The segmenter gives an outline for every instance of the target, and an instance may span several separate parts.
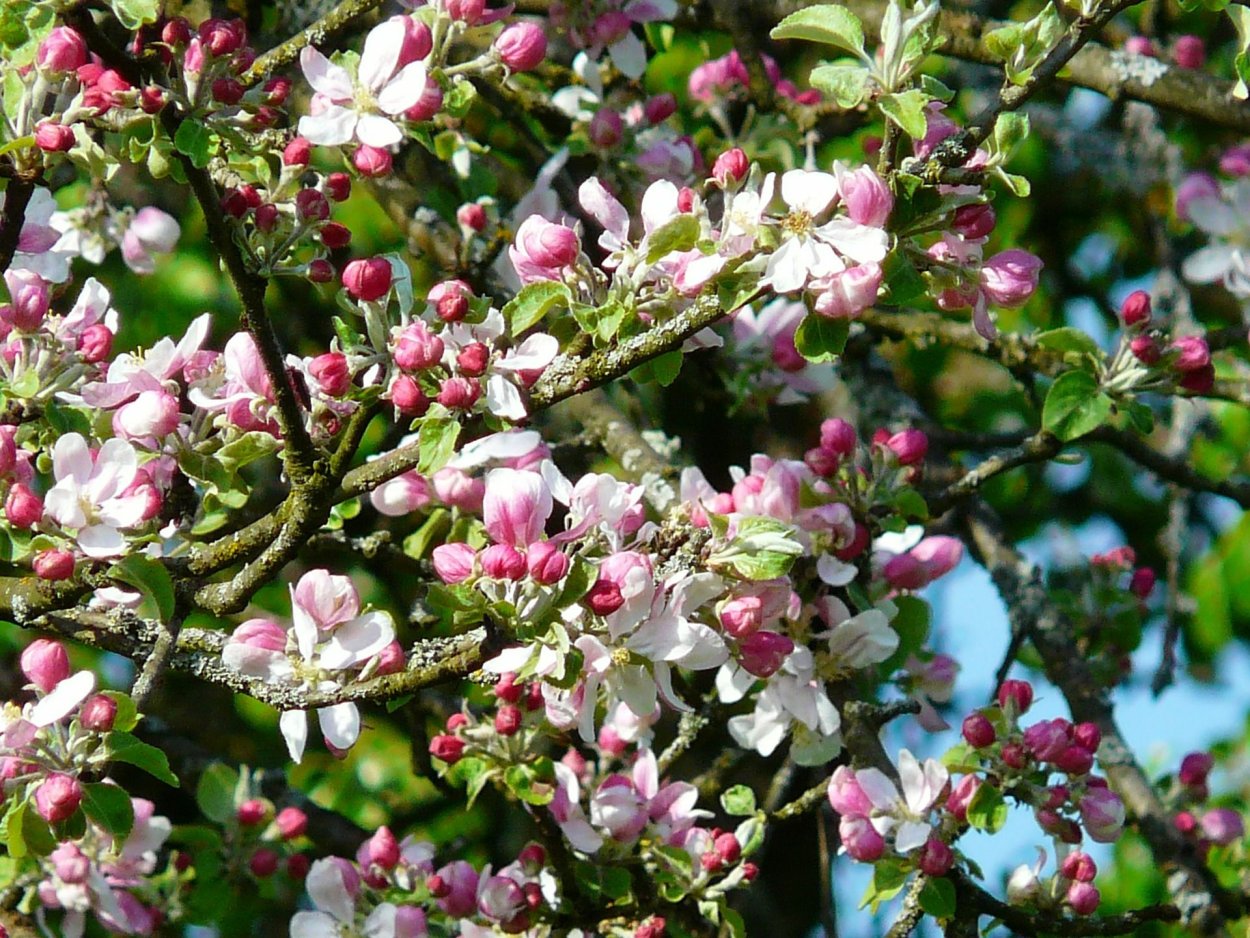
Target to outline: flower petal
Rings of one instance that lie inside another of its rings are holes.
[[[61,681],[31,709],[27,720],[38,728],[56,723],[74,711],[95,690],[95,674],[90,671],[80,671]]]

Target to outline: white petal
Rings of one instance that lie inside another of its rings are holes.
[[[349,668],[366,661],[391,643],[394,638],[394,626],[389,614],[382,612],[370,612],[337,627],[319,654],[319,661],[322,667],[332,670]]]
[[[900,853],[906,853],[924,845],[930,834],[932,828],[926,823],[907,820],[901,822],[898,826],[895,837],[895,849]]]
[[[366,114],[359,117],[355,130],[357,138],[363,143],[380,149],[384,149],[399,143],[403,140],[403,134],[399,127],[388,118],[371,114]]]
[[[1186,279],[1195,283],[1210,283],[1219,280],[1231,268],[1238,253],[1236,249],[1224,244],[1212,244],[1199,250],[1185,259],[1182,265],[1182,271]]]
[[[413,62],[406,66],[382,88],[377,97],[377,102],[380,109],[388,114],[400,115],[416,104],[424,94],[427,82],[427,72],[424,62]]]
[[[487,381],[486,394],[487,407],[491,413],[509,420],[521,420],[527,415],[524,400],[517,386],[501,374],[490,375]]]
[[[350,924],[354,921],[355,907],[354,900],[348,891],[344,882],[342,873],[337,864],[328,858],[318,860],[312,864],[305,882],[306,891],[317,908],[342,923]]]
[[[305,78],[316,92],[323,94],[335,101],[351,100],[353,92],[351,77],[345,69],[332,63],[329,59],[312,46],[307,46],[301,51],[300,62]]]
[[[298,911],[291,920],[289,930],[290,938],[340,938],[339,924],[330,916],[322,912]]]
[[[286,743],[291,759],[298,764],[301,760],[307,742],[308,726],[306,712],[299,710],[282,712],[279,721],[280,731]]]
[[[104,558],[116,556],[125,551],[126,541],[123,535],[116,529],[107,525],[93,525],[80,531],[77,538],[79,546],[86,556],[92,558]]]
[[[90,671],[80,671],[59,682],[50,693],[33,706],[27,719],[37,727],[44,727],[58,722],[71,713],[95,690],[95,674]]]
[[[395,922],[397,910],[396,906],[388,902],[384,902],[376,907],[369,915],[364,924],[364,938],[394,938],[395,932]]]
[[[856,778],[860,786],[876,808],[885,811],[895,809],[899,800],[898,792],[892,781],[879,770],[872,768],[856,771]]]
[[[348,702],[318,709],[318,717],[321,729],[326,740],[337,749],[344,750],[349,748],[359,739],[360,727],[359,712],[355,704]]]
[[[358,117],[353,109],[337,106],[331,106],[318,115],[306,115],[300,119],[298,127],[299,134],[315,145],[334,146],[345,144],[353,139]]]
[[[623,75],[632,79],[640,78],[646,70],[646,52],[644,44],[631,30],[620,40],[611,46],[608,51],[613,62]]]
[[[367,36],[362,50],[357,73],[360,82],[376,94],[393,75],[405,40],[405,28],[403,20],[398,17],[392,17],[372,29]]]
[[[838,194],[838,186],[836,177],[828,173],[803,170],[792,170],[782,174],[781,185],[782,198],[789,207],[817,215],[826,210]]]

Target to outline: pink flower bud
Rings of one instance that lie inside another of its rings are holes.
[[[307,855],[302,853],[289,856],[286,862],[286,871],[288,876],[295,882],[302,882],[308,875],[311,865],[311,861]]]
[[[787,636],[767,631],[757,631],[739,642],[739,664],[749,673],[761,678],[767,678],[777,671],[794,649],[794,641]]]
[[[279,811],[274,820],[279,836],[284,840],[293,840],[303,835],[307,829],[308,819],[306,813],[296,807],[287,807]]]
[[[988,237],[993,230],[996,223],[996,215],[991,205],[984,203],[977,203],[961,206],[955,211],[951,224],[951,230],[965,239],[971,241],[978,241]]]
[[[599,109],[592,118],[588,126],[587,134],[592,144],[601,149],[609,149],[616,146],[621,141],[624,131],[624,123],[619,113],[612,109],[604,107]]]
[[[516,734],[522,725],[523,715],[519,707],[513,704],[505,704],[499,707],[493,722],[496,732],[503,736],[511,736]]]
[[[840,193],[847,213],[856,223],[871,227],[884,227],[892,210],[894,202],[893,196],[886,184],[870,167],[864,166],[854,171],[843,173],[839,179]]]
[[[1080,799],[1079,808],[1082,822],[1091,839],[1101,843],[1110,843],[1118,839],[1125,821],[1125,808],[1118,796],[1106,788],[1093,787],[1087,789],[1086,794]]]
[[[844,816],[869,816],[874,808],[871,801],[860,785],[856,773],[850,766],[842,765],[835,769],[830,779],[828,789],[828,798],[831,805],[836,812]]]
[[[263,801],[259,799],[249,799],[240,804],[235,811],[236,819],[241,826],[252,827],[259,825],[265,820],[270,807]]]
[[[528,546],[527,566],[530,577],[540,584],[553,585],[562,580],[569,570],[571,563],[568,557],[555,545],[547,541],[539,541]]]
[[[1207,752],[1194,752],[1186,755],[1182,760],[1178,774],[1178,778],[1182,785],[1189,787],[1204,786],[1214,765],[1214,758]]]
[[[564,269],[576,262],[580,251],[580,243],[576,232],[566,226],[551,223],[538,215],[531,215],[518,227],[515,242],[509,249],[509,256],[519,278],[524,283],[559,279]]]
[[[314,358],[309,366],[309,372],[318,383],[323,393],[331,397],[338,398],[345,394],[351,386],[352,378],[345,355],[339,352],[328,352]]]
[[[49,581],[61,581],[73,577],[75,566],[75,557],[71,551],[63,549],[50,549],[41,552],[36,556],[32,564],[35,574],[41,579]]]
[[[249,869],[253,875],[260,879],[268,878],[277,871],[280,861],[278,853],[267,847],[259,847],[249,858]]]
[[[333,201],[339,202],[344,201],[350,197],[352,186],[350,175],[343,172],[334,172],[326,176],[322,185],[325,196]]]
[[[437,546],[432,553],[432,561],[436,573],[444,583],[453,584],[462,582],[472,576],[475,571],[476,552],[469,544],[459,543],[451,543]]]
[[[362,143],[352,155],[352,164],[364,177],[377,178],[387,175],[391,172],[393,164],[393,158],[389,151]]]
[[[486,227],[488,219],[484,207],[476,202],[462,204],[456,214],[458,224],[464,229],[475,232],[482,232]]]
[[[430,120],[441,110],[444,99],[444,94],[440,85],[433,77],[427,77],[424,90],[416,103],[404,113],[405,118],[414,122],[421,122]]]
[[[1050,720],[1044,720],[1027,728],[1023,735],[1023,743],[1027,751],[1038,761],[1052,761],[1058,758],[1072,742],[1072,724],[1062,717]]]
[[[1029,252],[1017,249],[1011,249],[994,255],[984,263],[980,275],[982,290],[990,301],[997,305],[1010,308],[1022,305],[1030,298],[1037,288],[1039,275],[1043,265],[1041,260]]]
[[[1196,394],[1206,394],[1213,388],[1215,380],[1215,369],[1211,363],[1202,368],[1181,373],[1177,382],[1180,388]]]
[[[678,191],[677,207],[679,212],[684,214],[692,212],[696,201],[696,195],[690,187],[683,187]]]
[[[1075,851],[1064,858],[1060,870],[1063,877],[1076,881],[1088,883],[1093,881],[1097,873],[1097,869],[1094,859],[1087,854],[1080,851]]]
[[[1136,335],[1130,341],[1130,351],[1138,360],[1147,365],[1152,365],[1158,363],[1162,356],[1162,351],[1157,342],[1151,335]]]
[[[657,125],[666,120],[676,112],[677,102],[673,93],[665,92],[647,99],[644,106],[644,116],[650,125]]]
[[[36,274],[22,270],[10,270],[3,275],[12,300],[11,305],[0,307],[0,318],[22,332],[34,332],[39,329],[48,311],[50,303],[49,284]]]
[[[1092,915],[1097,909],[1100,902],[1100,894],[1097,888],[1088,882],[1076,881],[1069,886],[1066,896],[1067,902],[1076,914],[1082,916]]]
[[[749,161],[744,151],[740,148],[735,147],[721,153],[714,162],[711,177],[723,188],[728,188],[736,185],[745,179],[749,170]]]
[[[653,915],[634,929],[633,938],[663,938],[667,934],[666,929],[666,920],[662,917]]]
[[[19,662],[20,669],[27,680],[45,694],[50,692],[62,681],[70,675],[70,665],[66,650],[60,642],[48,639],[36,639],[27,646],[20,655]]]
[[[399,673],[406,669],[406,658],[402,647],[399,642],[394,640],[376,654],[376,674],[381,675]]]
[[[624,605],[624,599],[619,585],[613,582],[601,579],[594,584],[583,599],[594,613],[601,616],[611,615]]]
[[[76,779],[64,774],[56,773],[48,776],[35,791],[35,805],[40,816],[46,821],[52,824],[59,823],[68,819],[76,812],[83,798],[82,788]]]
[[[83,705],[79,714],[80,723],[83,728],[95,732],[108,732],[113,728],[118,709],[117,701],[110,697],[100,693],[89,698]]]
[[[201,23],[198,29],[198,36],[211,54],[218,57],[229,55],[239,50],[246,41],[246,29],[242,21],[211,18]]]
[[[839,459],[844,459],[854,454],[857,443],[857,435],[853,425],[840,418],[831,418],[822,422],[820,429],[820,447],[834,455]]]
[[[720,622],[725,631],[736,639],[743,639],[758,631],[763,626],[763,599],[758,596],[743,596],[728,601],[721,608],[719,615]]]
[[[1133,572],[1129,585],[1129,591],[1140,600],[1146,600],[1153,590],[1156,582],[1156,575],[1153,569],[1148,567],[1141,567]]]
[[[482,510],[486,486],[482,480],[474,478],[456,467],[447,466],[435,473],[432,480],[435,492],[440,500],[449,506],[476,513]]]
[[[237,80],[229,77],[224,77],[213,80],[210,89],[214,101],[229,106],[237,105],[242,98],[246,88]]]
[[[442,381],[436,400],[444,406],[450,409],[471,409],[481,395],[481,386],[479,382],[473,379],[461,376],[452,376]]]
[[[1072,776],[1079,776],[1087,774],[1093,767],[1094,757],[1092,752],[1085,748],[1078,745],[1071,745],[1052,761],[1057,768]]]
[[[494,544],[485,548],[480,555],[481,566],[484,574],[490,578],[515,581],[523,578],[526,573],[526,560],[513,546],[505,544]]]
[[[1131,293],[1121,304],[1120,315],[1122,321],[1126,327],[1134,327],[1147,325],[1151,319],[1151,299],[1149,293],[1143,290],[1138,290]]]
[[[362,844],[357,857],[362,867],[375,865],[385,870],[390,870],[397,866],[401,857],[400,845],[388,827],[384,826],[378,828],[374,835]]]
[[[52,29],[39,45],[35,60],[37,67],[43,70],[54,72],[66,72],[75,71],[87,63],[88,51],[87,44],[81,35],[68,26],[59,26]]]
[[[98,363],[107,359],[111,353],[111,348],[114,336],[111,330],[102,323],[97,323],[85,328],[79,337],[78,351],[84,362],[91,364]]]
[[[1092,753],[1096,753],[1101,743],[1102,735],[1097,725],[1091,722],[1083,722],[1073,727],[1073,734],[1074,742]]]
[[[840,839],[848,854],[854,859],[861,862],[874,862],[884,854],[885,846],[884,840],[871,824],[867,817],[843,815],[839,823]]]
[[[461,374],[468,377],[478,377],[484,374],[490,359],[490,350],[484,343],[476,342],[468,345],[461,349],[457,356],[457,367]]]
[[[344,225],[334,222],[328,222],[321,227],[318,236],[324,246],[329,249],[334,250],[345,247],[351,242],[352,236],[351,231]],[[261,212],[266,206],[262,206],[257,212],[257,222],[259,227]]]
[[[735,864],[741,856],[741,845],[733,833],[727,832],[715,837],[713,844],[713,848],[725,865]]]
[[[927,437],[922,430],[908,429],[893,434],[884,440],[884,446],[894,453],[900,465],[907,466],[914,465],[923,461],[927,453],[928,445]]]
[[[75,136],[71,127],[49,120],[43,120],[37,125],[35,135],[35,142],[38,147],[45,152],[67,152],[72,148],[75,142]]]
[[[64,842],[57,847],[48,858],[53,864],[57,878],[68,885],[81,885],[87,882],[91,869],[90,859],[85,855],[77,845],[71,842]]]
[[[542,28],[534,22],[524,21],[511,24],[496,38],[493,47],[500,60],[509,68],[517,73],[533,70],[543,61],[547,52],[547,38]]]
[[[436,366],[441,362],[445,349],[444,341],[429,329],[422,321],[416,320],[401,333],[396,341],[394,352],[394,359],[398,367],[406,371],[418,371]]]
[[[1204,338],[1195,336],[1187,336],[1175,340],[1170,347],[1175,357],[1174,362],[1176,369],[1182,372],[1199,371],[1206,368],[1211,362],[1209,348]]]
[[[978,776],[970,774],[962,777],[959,782],[952,790],[945,803],[946,810],[961,822],[966,821],[966,813],[969,805],[982,783]]]
[[[305,138],[297,136],[290,141],[283,150],[282,159],[284,166],[306,167],[311,158],[311,143]]]
[[[1034,698],[1033,688],[1029,682],[1017,680],[1005,680],[997,692],[997,700],[1000,707],[1005,711],[1009,710],[1018,716],[1027,712],[1030,708]]]
[[[1206,61],[1206,54],[1205,45],[1202,39],[1194,35],[1182,35],[1176,39],[1173,49],[1173,59],[1179,67],[1189,69],[1199,69],[1203,67]]]
[[[818,291],[814,305],[816,313],[829,318],[850,320],[877,301],[883,277],[882,268],[873,262],[852,267],[813,281],[809,287]]]
[[[41,499],[28,487],[20,482],[11,487],[5,502],[4,508],[6,517],[13,526],[22,529],[29,529],[39,522],[43,514],[43,504]]]
[[[429,751],[432,756],[452,766],[461,759],[466,745],[465,741],[456,736],[446,735],[436,735],[431,739]]]
[[[949,872],[954,863],[954,854],[951,847],[936,837],[930,837],[922,847],[919,857],[919,867],[924,874],[931,877],[940,877]]]
[[[961,731],[964,738],[971,746],[978,749],[988,747],[996,741],[996,732],[991,722],[983,714],[975,713],[965,718],[962,724]]]
[[[138,439],[163,438],[177,429],[180,421],[179,401],[164,390],[142,391],[135,399],[119,408],[114,414],[113,423],[114,432],[125,439]]]
[[[342,284],[353,298],[364,301],[375,301],[385,296],[390,289],[392,281],[392,272],[390,264],[386,259],[379,257],[363,259],[354,259],[345,266],[341,276]]]
[[[1244,837],[1245,829],[1243,819],[1239,813],[1229,808],[1217,808],[1206,812],[1202,815],[1199,821],[1203,836],[1215,844],[1222,846],[1227,845]]]
[[[1141,35],[1133,35],[1125,40],[1123,48],[1125,52],[1148,57],[1157,57],[1157,50],[1153,42],[1149,37]]]
[[[296,215],[301,221],[316,222],[328,219],[331,211],[329,201],[323,193],[314,188],[303,188],[295,196]]]

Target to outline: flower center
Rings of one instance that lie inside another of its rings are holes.
[[[794,209],[782,220],[782,229],[797,237],[804,237],[809,235],[814,226],[812,214],[804,210]]]

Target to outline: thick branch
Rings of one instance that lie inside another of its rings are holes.
[[[359,20],[383,4],[383,0],[346,0],[329,13],[307,27],[295,36],[257,58],[251,67],[243,76],[244,85],[250,87],[268,78],[275,72],[295,62],[304,48],[310,45],[322,45],[336,35],[350,28]]]
[[[3,211],[0,215],[0,275],[7,271],[17,251],[21,231],[24,224],[26,208],[35,190],[35,182],[19,177],[10,180],[6,188]]]

